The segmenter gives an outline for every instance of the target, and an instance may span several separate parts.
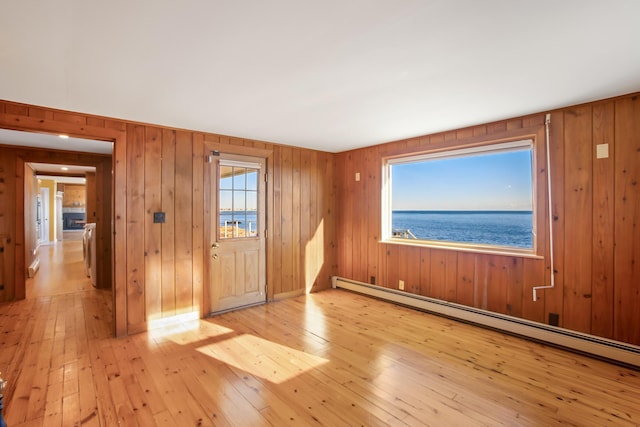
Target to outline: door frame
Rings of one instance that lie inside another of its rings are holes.
[[[269,234],[273,228],[273,177],[270,176],[274,150],[254,147],[228,144],[215,140],[209,139],[205,135],[203,155],[207,166],[209,166],[209,158],[214,152],[263,158],[265,162],[264,167],[267,178],[265,196],[265,212],[267,237],[265,243],[266,283],[266,302],[273,300],[273,286],[271,286],[272,266],[270,254],[273,254],[273,240]],[[216,213],[211,211],[212,202],[211,173],[211,167],[205,167],[203,177],[204,199],[204,235],[207,243],[204,248],[203,277],[202,295],[200,313],[201,318],[209,316],[211,312],[210,294],[210,279],[211,275],[210,260],[212,252],[209,242],[212,231],[211,226]]]
[[[113,151],[111,157],[111,169],[113,173],[111,179],[111,189],[110,225],[104,229],[110,234],[103,240],[110,241],[111,251],[110,267],[111,271],[111,284],[113,300],[113,334],[118,337],[127,335],[127,315],[126,306],[127,302],[126,285],[126,142],[126,130],[121,130],[109,128],[56,120],[53,114],[43,118],[16,116],[6,113],[0,115],[0,128],[14,130],[37,133],[63,134],[75,137],[113,142]],[[15,259],[14,286],[16,299],[24,299],[26,274],[25,269],[25,256],[24,251],[16,251]],[[17,209],[15,237],[16,245],[24,244],[25,232],[24,216],[22,210]],[[16,206],[24,205],[24,177],[17,177],[17,190],[21,191],[22,199]],[[23,159],[17,167],[25,167]],[[69,152],[70,160],[74,157],[74,152]],[[32,161],[30,156],[27,161]],[[35,153],[39,150],[31,150]]]

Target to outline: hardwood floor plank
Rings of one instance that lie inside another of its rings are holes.
[[[63,418],[62,422],[63,426],[79,425],[80,417],[80,412],[79,397],[78,393],[74,393],[63,397],[62,404],[62,414]]]
[[[156,392],[162,396],[164,406],[177,425],[213,425],[212,418],[220,419],[221,425],[232,425],[219,414],[215,412],[207,413],[196,403],[190,398],[191,394],[189,387],[192,384],[184,384],[181,377],[180,370],[182,362],[179,358],[184,357],[184,353],[179,352],[179,346],[175,346],[176,350],[168,358],[164,353],[168,346],[160,346],[152,344],[150,348],[156,350],[155,354],[149,351],[148,342],[152,341],[148,337],[136,336],[134,341],[147,371],[153,376]]]

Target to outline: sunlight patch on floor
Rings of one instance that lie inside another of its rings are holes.
[[[210,344],[197,349],[202,353],[244,371],[254,376],[259,377],[276,384],[284,382],[308,371],[316,368],[328,362],[328,360],[276,343],[252,335],[244,334],[226,339],[220,342]]]
[[[157,341],[160,340],[169,340],[178,344],[184,345],[196,342],[212,337],[228,334],[234,332],[233,330],[225,327],[200,320],[198,311],[194,311],[188,313],[151,320],[149,323],[149,339]]]

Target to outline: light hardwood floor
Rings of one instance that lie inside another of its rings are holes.
[[[84,265],[82,242],[82,232],[79,239],[77,232],[69,239],[48,245],[41,245],[38,251],[40,262],[40,271],[32,278],[28,278],[25,285],[27,298],[64,294],[72,292],[90,290],[92,286],[90,278],[86,276]]]
[[[343,291],[331,290],[221,315],[205,320],[194,320],[121,339],[111,338],[111,292],[91,288],[56,295],[31,297],[26,300],[0,305],[0,369],[10,384],[5,398],[7,420],[10,426],[155,426],[232,426],[378,426],[573,425],[582,426],[631,426],[640,423],[640,373],[618,366]]]

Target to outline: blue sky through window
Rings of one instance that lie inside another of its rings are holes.
[[[392,210],[519,210],[532,211],[532,151],[528,149],[519,150],[494,153],[476,154],[462,157],[436,158],[412,163],[392,165]]]
[[[232,210],[232,206],[236,210],[257,210],[257,188],[258,170],[235,167],[223,166],[222,169],[225,177],[220,179],[219,210]]]

